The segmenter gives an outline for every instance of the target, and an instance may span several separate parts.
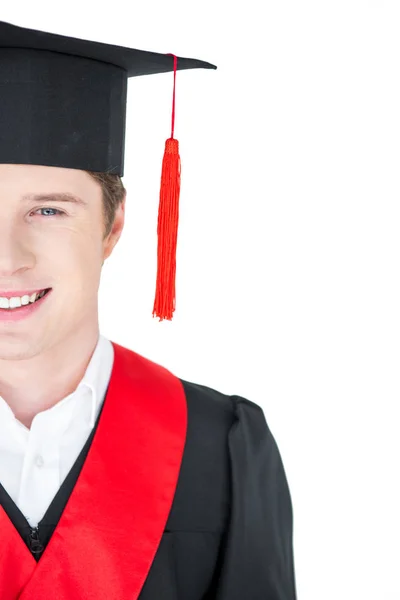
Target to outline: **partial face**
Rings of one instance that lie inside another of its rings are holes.
[[[0,309],[0,361],[27,359],[47,351],[58,343],[98,331],[98,291],[103,261],[110,255],[123,229],[125,200],[117,212],[114,227],[107,239],[103,239],[104,229],[102,210],[102,193],[100,185],[85,172],[75,169],[30,165],[14,165],[0,164],[0,304],[5,291],[31,291],[52,288],[49,294],[32,307],[23,318],[16,320],[4,320],[5,309]],[[84,203],[65,202],[58,200],[55,194],[69,194],[81,199]],[[40,199],[39,196],[51,196],[50,200]]]

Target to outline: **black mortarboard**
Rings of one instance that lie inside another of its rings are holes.
[[[21,27],[0,21],[0,163],[43,165],[111,173],[123,176],[125,140],[127,82],[130,77],[174,71],[174,93],[176,70],[200,68],[216,69],[215,65],[198,60],[151,52],[70,37]],[[175,258],[180,180],[180,162],[177,143],[172,134],[167,142],[163,165],[163,182],[161,186],[158,234],[159,238],[157,288],[158,301],[152,314],[170,320],[175,306]],[[171,213],[172,230],[160,231]],[[165,165],[174,154],[174,166]],[[167,297],[167,306],[162,307],[162,298]],[[171,192],[175,199],[171,210]]]

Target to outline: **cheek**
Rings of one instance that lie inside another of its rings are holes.
[[[56,235],[54,231],[50,232],[39,241],[40,249],[37,255],[38,259],[38,265],[41,264],[40,269],[46,271],[50,277],[55,278],[63,288],[69,285],[73,286],[79,295],[81,292],[79,288],[84,292],[84,287],[91,288],[99,285],[99,281],[103,260],[103,248],[102,239],[93,228],[74,228],[70,226],[59,227]]]
[[[53,249],[58,257],[61,257],[67,261],[75,262],[87,259],[93,261],[96,255],[100,254],[99,247],[101,245],[94,235],[92,231],[65,226],[59,228],[55,231],[46,232],[46,235],[43,234],[38,241],[42,248]]]
[[[91,280],[96,280],[99,276],[103,260],[101,244],[95,244],[91,239],[76,238],[67,242],[61,239],[57,246],[53,247],[49,244],[42,248],[37,258],[41,270],[48,271],[49,275],[54,275],[63,285],[68,284],[68,281]]]

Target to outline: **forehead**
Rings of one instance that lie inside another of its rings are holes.
[[[81,170],[68,168],[34,165],[0,164],[0,197],[4,194],[8,196],[18,197],[22,200],[29,201],[36,195],[65,194],[64,201],[69,200],[73,197],[82,199],[90,195],[101,194],[101,186],[86,172]],[[68,200],[68,193],[71,196]]]

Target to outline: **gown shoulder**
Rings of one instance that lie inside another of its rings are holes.
[[[195,414],[207,424],[211,448],[218,437],[221,454],[224,458],[223,467],[227,472],[227,482],[224,488],[230,491],[227,497],[226,523],[219,551],[218,568],[215,574],[212,600],[297,600],[293,546],[293,506],[288,482],[279,448],[268,424],[262,407],[248,399],[237,395],[228,395],[203,385],[183,382],[188,400],[189,414]],[[225,472],[219,471],[219,477],[225,477]]]

